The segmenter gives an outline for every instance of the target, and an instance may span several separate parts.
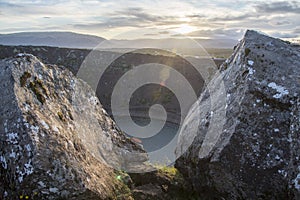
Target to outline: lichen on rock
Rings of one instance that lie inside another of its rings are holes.
[[[298,167],[300,163],[299,157],[300,153],[299,126],[300,115],[299,110],[300,78],[300,46],[289,44],[281,40],[272,38],[253,31],[247,31],[244,37],[236,48],[234,54],[221,66],[220,71],[209,83],[218,87],[221,82],[225,85],[226,93],[226,116],[213,124],[209,123],[212,113],[217,113],[221,106],[211,106],[210,97],[217,96],[206,89],[190,111],[190,116],[180,135],[177,151],[179,155],[184,154],[176,161],[176,166],[193,186],[193,190],[204,198],[243,199],[299,199],[299,172]],[[201,154],[208,132],[210,126],[220,129],[221,133],[213,148],[203,156]],[[193,122],[200,118],[199,126],[193,128],[197,129],[195,137],[190,136],[191,132],[183,130],[190,130]],[[187,138],[191,138],[191,145],[186,152],[182,152]]]
[[[14,58],[1,60],[0,65],[1,94],[0,117],[0,198],[11,199],[19,199],[20,196],[35,199],[113,199],[125,192],[126,184],[116,179],[116,172],[113,167],[125,168],[130,163],[123,154],[138,153],[144,156],[139,160],[142,167],[147,160],[147,156],[142,148],[135,144],[121,132],[105,112],[91,88],[81,80],[77,79],[69,70],[53,65],[45,65],[32,55],[22,54]],[[106,148],[116,148],[112,151]],[[128,198],[132,194],[127,194]]]

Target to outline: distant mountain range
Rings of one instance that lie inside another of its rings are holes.
[[[22,33],[2,34],[0,36],[0,44],[7,45],[14,45],[12,46],[21,45],[44,46],[62,47],[73,48],[92,48],[96,46],[100,43],[106,39],[97,36],[81,34],[70,32],[20,32]]]
[[[200,44],[205,48],[233,48],[233,46],[237,44],[237,40],[229,39],[202,39],[192,40],[187,38],[185,39],[172,38],[164,39],[147,39],[125,40],[107,40],[101,37],[90,35],[81,34],[70,32],[23,32],[19,33],[5,34],[0,34],[0,44],[5,45],[14,45],[12,46],[21,45],[44,46],[64,47],[71,48],[82,48],[91,49],[97,47],[101,42],[105,42],[103,48],[113,49],[122,48],[155,48],[170,49],[175,47],[179,47],[183,49],[192,48],[196,41]]]

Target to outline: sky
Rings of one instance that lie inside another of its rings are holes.
[[[190,37],[199,38],[228,38],[237,39],[241,38],[246,29],[252,29],[260,31],[275,37],[291,39],[292,38],[300,38],[300,1],[262,0],[186,0],[182,1],[174,0],[170,1],[166,0],[132,0],[128,1],[120,0],[54,0],[49,0],[45,1],[39,0],[18,0],[6,1],[0,0],[0,33],[52,31],[69,31],[100,36],[109,39],[122,35],[126,37],[136,30],[154,30],[149,33],[144,32],[143,36],[132,34],[132,37],[175,37],[183,34]]]

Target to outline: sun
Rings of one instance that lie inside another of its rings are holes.
[[[195,27],[185,24],[181,24],[183,25],[179,25],[181,26],[175,29],[174,30],[174,31],[179,33],[181,34],[185,34],[195,31],[196,29]]]

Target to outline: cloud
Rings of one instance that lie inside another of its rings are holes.
[[[128,18],[135,18],[141,20],[139,21],[148,22],[154,22],[158,21],[163,20],[163,17],[150,14],[148,14],[141,8],[128,8],[126,9],[121,11],[117,11],[112,14],[112,16],[126,16]]]
[[[232,38],[239,39],[244,33],[244,31],[240,29],[207,29],[205,30],[200,30],[196,31],[186,34],[187,36],[194,37],[199,37],[216,38]]]
[[[126,27],[136,27],[145,28],[153,26],[154,26],[177,25],[180,21],[177,17],[173,16],[160,16],[147,13],[146,11],[141,8],[127,8],[125,9],[120,11],[116,11],[108,14],[109,17],[108,17],[100,22],[74,24],[72,25],[76,28],[84,29],[93,28],[105,28]],[[99,18],[101,21],[101,16]]]
[[[144,36],[156,36],[165,35],[169,35],[170,33],[170,31],[160,31],[156,33],[145,33]]]
[[[292,23],[290,21],[286,20],[280,20],[278,21],[271,21],[270,24],[274,26],[284,26],[289,25]]]
[[[46,0],[48,1],[42,0],[12,0],[10,1],[9,2],[9,3],[5,1],[1,1],[0,4],[2,3],[4,4],[8,4],[12,6],[21,6],[23,7],[27,5],[36,5],[43,6],[54,5],[64,3],[70,2],[67,0]]]
[[[294,34],[298,34],[298,37],[300,37],[300,27],[296,27],[293,31]]]
[[[206,16],[202,14],[195,14],[191,15],[186,15],[186,17],[194,19],[204,19],[208,16]]]
[[[144,36],[158,36],[160,34],[156,33],[148,33],[144,34]]]
[[[299,37],[299,34],[294,33],[282,32],[273,32],[272,35],[273,37],[284,38],[295,38]]]
[[[163,31],[159,32],[159,34],[170,34],[170,32],[168,31]]]
[[[20,4],[16,4],[7,2],[0,1],[0,7],[14,8],[18,7],[16,8],[23,7],[22,4],[18,5]]]
[[[207,15],[199,14],[187,15],[186,17],[190,18],[193,20],[210,21],[210,22],[221,21],[234,21],[247,20],[250,18],[259,16],[257,15],[259,14],[252,12],[248,11],[248,12],[237,13],[231,14],[226,14],[220,13],[213,15]]]
[[[71,24],[72,27],[82,29],[99,29],[103,28],[105,29],[109,28],[126,27],[134,27],[138,28],[139,27],[143,27],[143,25],[141,23],[142,21],[138,19],[129,19],[125,17],[115,17],[117,18],[112,18],[106,21],[97,23],[85,23],[75,24]]]
[[[225,15],[221,17],[209,18],[210,21],[236,21],[249,20],[250,18],[257,17],[257,14],[256,14],[252,12],[250,13],[248,13],[240,15]]]
[[[141,27],[145,27],[145,23],[149,22],[148,19],[143,18],[139,17],[125,16],[118,16],[120,17],[115,16],[117,17],[113,17],[106,19],[105,19],[101,22],[83,23],[75,24],[71,25],[75,28],[84,29],[91,29],[96,28],[94,29],[107,28],[128,27],[137,27],[135,28]]]
[[[279,1],[281,2],[265,3],[261,3],[254,6],[257,12],[260,13],[264,14],[275,13],[283,13],[281,14],[294,13],[299,14],[300,12],[300,3],[296,1],[290,1],[292,2],[286,1]]]
[[[177,25],[180,20],[178,17],[169,15],[157,15],[148,13],[147,11],[142,8],[136,7],[132,8],[127,8],[121,11],[117,11],[111,14],[109,14],[113,17],[119,16],[123,16],[123,19],[125,19],[133,21],[136,23],[148,23],[148,25]],[[114,21],[114,18],[112,18],[112,21]]]
[[[66,15],[69,11],[68,5],[67,8],[64,7],[45,4],[16,4],[10,3],[0,2],[0,7],[2,8],[3,14],[16,18],[24,16],[26,17],[42,15],[45,16],[45,15],[50,16],[59,16]],[[74,15],[74,11],[72,14]]]
[[[57,26],[47,26],[43,27],[39,26],[40,27],[31,27],[30,31],[50,31],[50,30],[54,31],[61,30],[66,30],[61,28],[63,27]],[[28,30],[28,28],[26,27],[18,27],[14,28],[9,28],[3,29],[0,31],[9,33],[18,32],[27,32]]]
[[[294,34],[295,27],[300,27],[300,2],[296,1],[270,0],[271,1],[253,0],[220,0],[203,0],[199,1],[195,0],[177,0],[155,1],[145,0],[141,1],[111,0],[51,0],[47,1],[41,0],[12,0],[10,1],[0,0],[1,15],[0,22],[0,32],[6,32],[9,30],[16,30],[29,31],[39,29],[40,26],[46,30],[50,30],[50,27],[56,27],[60,30],[66,30],[77,31],[107,37],[111,34],[116,34],[136,28],[147,29],[155,28],[161,30],[151,34],[156,34],[165,37],[173,33],[171,31],[184,25],[190,26],[200,30],[189,34],[192,37],[213,37],[224,38],[229,37],[240,38],[242,35],[241,30],[250,29],[257,29],[269,33],[282,33],[281,36],[288,36],[287,33]]]

